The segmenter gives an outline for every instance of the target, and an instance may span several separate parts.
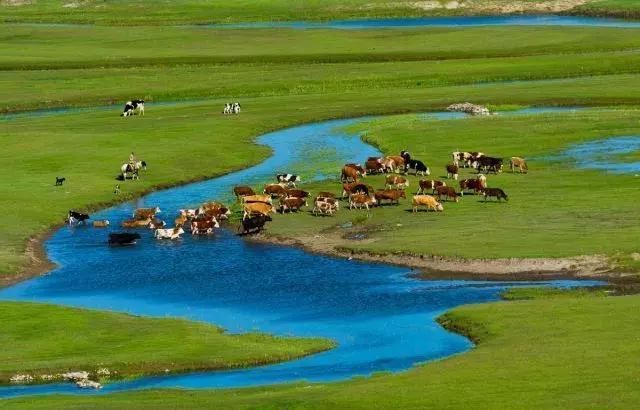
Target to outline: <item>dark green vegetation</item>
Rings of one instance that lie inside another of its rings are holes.
[[[0,335],[0,342],[3,348],[0,354],[0,383],[8,383],[11,376],[19,373],[32,375],[37,383],[39,375],[54,375],[61,372],[82,370],[93,372],[100,368],[108,368],[116,378],[165,373],[167,369],[172,373],[198,370],[248,367],[292,359],[332,348],[333,344],[329,340],[296,338],[283,338],[254,333],[239,335],[226,335],[222,329],[205,324],[176,319],[152,319],[121,314],[69,308],[43,304],[1,302],[0,313],[4,323]]]
[[[628,17],[637,15],[639,4],[638,0],[588,0],[586,5],[579,7],[581,1],[566,0],[562,2],[551,0],[469,0],[458,2],[447,0],[422,1],[364,0],[238,0],[231,2],[211,0],[154,1],[132,0],[40,0],[36,1],[14,0],[2,0],[0,4],[0,21],[9,22],[54,23],[81,23],[125,25],[198,24],[266,21],[288,21],[388,17],[411,17],[472,14],[551,13],[566,12],[575,14],[608,15]]]
[[[213,402],[219,407],[390,408],[546,408],[634,408],[640,397],[635,378],[640,368],[637,362],[632,359],[640,354],[640,346],[636,339],[640,319],[637,314],[639,297],[598,297],[560,298],[541,295],[539,299],[460,307],[441,318],[441,322],[467,334],[480,344],[475,350],[455,357],[421,366],[400,374],[384,375],[341,383],[320,385],[297,384],[288,386],[228,391],[158,391],[117,394],[105,397],[68,397],[24,398],[6,401],[5,408],[64,409],[113,408],[210,408]]]

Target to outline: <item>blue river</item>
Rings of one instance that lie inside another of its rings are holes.
[[[444,312],[459,305],[496,301],[505,289],[516,286],[546,286],[565,287],[597,285],[601,283],[583,281],[507,282],[458,280],[416,280],[407,268],[348,260],[311,254],[298,249],[246,241],[236,236],[233,227],[222,229],[212,238],[184,236],[182,241],[164,242],[153,240],[151,231],[141,230],[142,239],[135,247],[111,248],[106,245],[108,231],[81,226],[60,228],[46,243],[47,254],[60,267],[47,274],[0,291],[0,299],[45,302],[159,317],[179,317],[221,325],[230,332],[258,331],[287,336],[319,336],[334,339],[339,346],[332,350],[290,362],[242,370],[173,374],[112,383],[97,391],[80,390],[70,384],[0,387],[0,397],[50,393],[97,394],[136,389],[172,387],[195,388],[221,388],[262,385],[297,381],[324,382],[369,375],[382,371],[403,371],[421,362],[458,354],[473,347],[467,338],[444,330],[434,319]],[[361,119],[327,121],[285,129],[262,136],[258,141],[272,148],[273,155],[256,166],[209,180],[152,193],[134,202],[125,203],[94,214],[93,219],[109,219],[115,232],[122,220],[129,218],[136,207],[159,206],[167,220],[172,220],[178,209],[193,206],[211,199],[231,201],[231,187],[238,183],[258,185],[271,180],[276,172],[297,171],[307,180],[326,178],[341,165],[379,154],[375,148],[361,141],[359,136],[346,133],[343,127]],[[433,113],[427,115],[445,119],[461,118],[459,114]],[[534,109],[523,113],[540,113],[546,110]]]

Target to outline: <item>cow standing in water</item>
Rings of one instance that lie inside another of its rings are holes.
[[[122,117],[126,117],[134,115],[140,115],[144,116],[144,100],[132,100],[125,103],[125,106],[121,115]]]

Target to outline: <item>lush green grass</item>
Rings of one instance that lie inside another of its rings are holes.
[[[98,397],[40,397],[9,400],[3,403],[7,409],[18,408],[112,409],[119,408],[157,409],[166,408],[210,408],[213,402],[217,407],[316,408],[519,408],[618,408],[623,409],[634,408],[640,399],[636,376],[640,368],[635,358],[640,354],[637,332],[640,318],[636,313],[640,306],[640,297],[584,297],[574,298],[543,297],[530,300],[460,307],[445,315],[442,321],[470,335],[480,344],[470,352],[444,360],[430,363],[400,374],[386,375],[340,383],[312,385],[305,383],[285,386],[226,391],[154,391],[134,392]]]
[[[517,12],[549,13],[553,11],[540,6],[547,5],[553,7],[556,1],[546,0],[466,0],[463,7],[453,9],[449,0],[410,2],[382,0],[238,0],[231,2],[208,0],[157,1],[147,2],[140,0],[84,0],[80,1],[54,0],[40,0],[36,2],[23,2],[19,0],[7,0],[0,3],[2,21],[37,22],[59,23],[63,22],[123,25],[137,25],[182,24],[189,23],[198,24],[249,21],[316,20],[355,18],[392,17],[471,14],[495,14]],[[595,5],[594,9],[615,12],[632,8],[625,3],[637,3],[633,0],[609,0],[600,5],[597,0],[592,0]],[[3,7],[6,3],[26,3],[19,6]],[[509,8],[514,5],[519,6],[515,9]]]
[[[637,238],[640,233],[640,225],[625,223],[634,219],[637,209],[638,192],[634,175],[618,175],[574,169],[574,163],[551,158],[573,143],[596,138],[621,135],[635,135],[639,133],[638,120],[640,112],[636,110],[588,110],[584,112],[527,116],[502,116],[441,121],[425,120],[422,116],[408,115],[387,117],[351,127],[352,131],[363,133],[365,139],[380,147],[382,152],[395,155],[407,148],[414,157],[424,160],[431,168],[433,179],[446,178],[445,166],[451,159],[450,152],[457,150],[481,151],[499,157],[523,156],[529,159],[530,171],[527,175],[505,173],[488,176],[488,186],[502,188],[511,196],[508,203],[485,203],[472,195],[467,195],[458,203],[444,203],[444,213],[409,214],[411,195],[398,206],[387,206],[373,211],[370,218],[362,219],[362,211],[343,211],[334,218],[316,218],[307,213],[279,218],[268,230],[271,234],[293,238],[312,235],[318,232],[347,232],[337,227],[355,218],[358,223],[357,230],[365,231],[369,241],[344,240],[341,246],[350,249],[384,254],[401,253],[436,255],[465,258],[558,257],[588,254],[628,255],[638,250]],[[334,182],[313,186],[314,190],[327,189],[340,192],[340,183]],[[367,177],[366,182],[377,188],[384,188],[383,176]],[[410,177],[409,193],[416,193],[419,177]],[[476,177],[470,171],[464,170],[460,178]],[[458,189],[458,183],[446,181]]]
[[[333,342],[321,339],[289,338],[275,337],[257,333],[234,335],[225,334],[222,329],[206,324],[166,318],[159,319],[145,318],[116,313],[94,311],[43,304],[1,302],[0,313],[4,323],[0,337],[3,348],[0,354],[0,383],[7,383],[13,374],[30,374],[39,382],[37,375],[50,375],[62,372],[83,370],[92,372],[105,367],[116,373],[115,377],[131,377],[146,374],[174,373],[187,371],[247,367],[288,360],[332,348]]]
[[[597,16],[609,16],[627,18],[636,18],[640,17],[640,1],[636,0],[593,0],[595,1],[590,1],[583,5],[575,8],[570,12],[577,14]]]

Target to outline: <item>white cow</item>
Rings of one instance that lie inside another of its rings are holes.
[[[173,240],[177,239],[181,239],[180,235],[184,234],[184,230],[180,227],[174,227],[176,228],[164,229],[156,229],[154,233],[155,238],[160,239],[169,239]]]

